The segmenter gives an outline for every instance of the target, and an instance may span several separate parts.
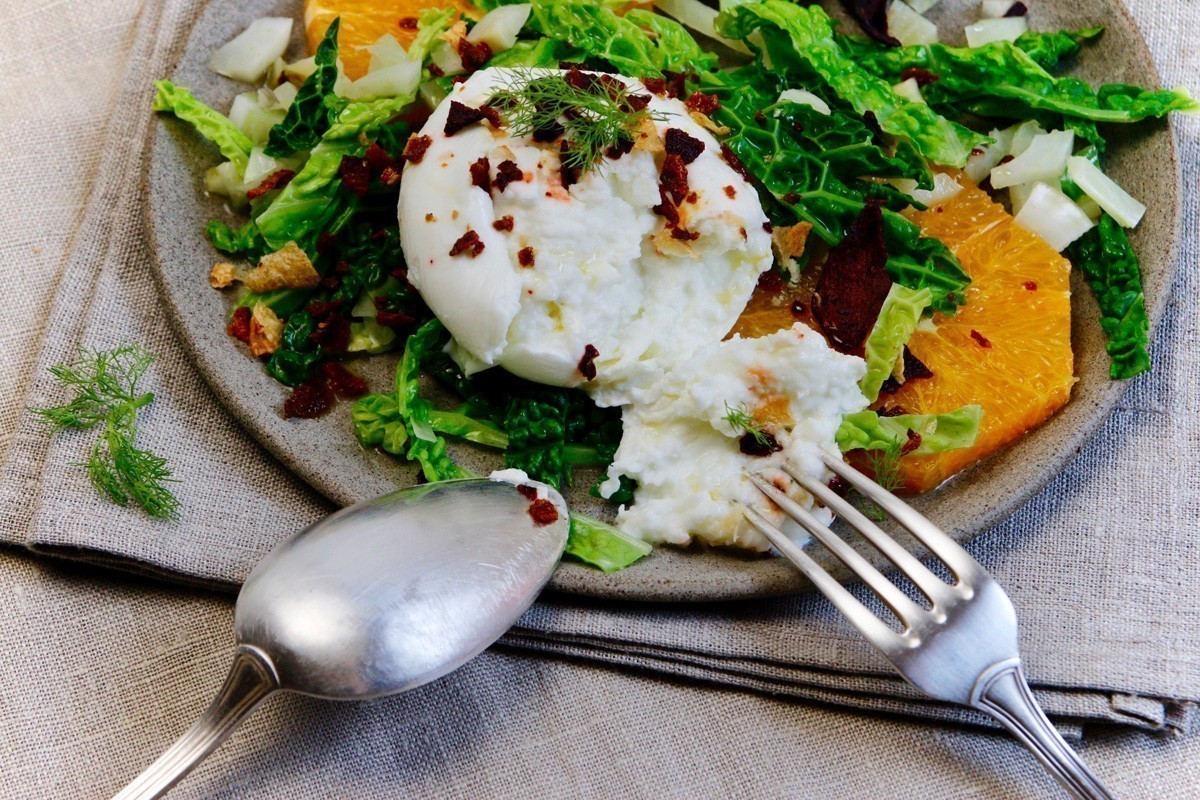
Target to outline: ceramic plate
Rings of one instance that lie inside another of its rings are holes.
[[[149,224],[158,262],[158,280],[166,307],[195,363],[222,402],[258,441],[304,480],[336,502],[348,504],[415,482],[415,470],[382,454],[361,449],[352,434],[347,403],[320,421],[284,420],[279,412],[287,392],[223,332],[229,297],[208,287],[206,274],[218,257],[200,231],[210,218],[229,218],[220,203],[203,196],[203,172],[219,160],[215,152],[181,123],[166,118],[156,126],[149,166]],[[937,491],[917,499],[915,505],[959,541],[969,540],[1008,516],[1064,467],[1114,408],[1126,387],[1107,378],[1108,361],[1093,296],[1075,273],[1072,331],[1079,380],[1071,402],[1056,416],[1005,451],[963,473]],[[629,569],[608,575],[577,564],[563,563],[551,585],[562,591],[593,596],[656,601],[710,601],[782,594],[804,589],[805,583],[783,560],[700,550],[683,551],[664,547]],[[1132,237],[1142,261],[1147,306],[1153,324],[1162,316],[1175,265],[1179,184],[1173,139],[1167,123],[1150,123],[1105,132],[1113,137],[1108,172],[1150,209]],[[1160,84],[1147,48],[1126,10],[1114,0],[1088,0],[1084,2],[1034,4],[1030,26],[1039,30],[1105,25],[1107,30],[1100,44],[1086,48],[1072,73],[1092,82]],[[246,87],[215,75],[205,65],[210,53],[260,15],[301,15],[300,3],[259,0],[238,4],[216,0],[202,14],[170,77],[219,109]],[[978,0],[946,0],[931,14],[951,44],[977,13]],[[486,472],[499,461],[465,444],[452,449],[458,463]],[[373,388],[388,386],[395,359],[377,359],[360,367]],[[595,511],[596,502],[581,490],[568,498],[577,507]],[[589,476],[581,476],[580,486],[590,485]],[[298,24],[295,52],[300,53]]]

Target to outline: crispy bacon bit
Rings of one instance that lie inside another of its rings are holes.
[[[694,241],[700,236],[699,232],[691,231],[681,227],[676,226],[671,228],[671,234],[672,238],[684,241]]]
[[[509,232],[513,230],[514,226],[514,218],[510,215],[505,215],[493,222],[493,228],[498,231],[503,232]]]
[[[725,162],[736,172],[748,182],[752,180],[748,171],[736,153],[725,144],[721,144],[721,154]]]
[[[402,157],[409,162],[415,164],[421,162],[426,152],[432,143],[431,137],[422,134],[420,135],[414,135],[410,137],[403,152]]]
[[[452,99],[447,113],[447,117],[444,127],[444,132],[446,136],[454,135],[468,126],[479,122],[485,118],[485,113],[479,108],[473,108]]]
[[[535,260],[535,253],[534,248],[530,246],[527,246],[520,249],[518,253],[518,262],[520,266],[528,268],[534,266]]]
[[[334,403],[334,396],[323,376],[319,375],[297,386],[292,393],[284,402],[284,419],[293,418],[312,419],[322,416],[330,410]]]
[[[652,207],[654,213],[665,218],[668,226],[674,226],[679,224],[680,220],[680,216],[677,207],[673,201],[668,197],[666,189],[660,184],[659,188],[660,198],[660,203]]]
[[[783,282],[780,273],[775,269],[770,269],[760,274],[757,281],[757,286],[760,291],[769,294],[777,294],[783,290]]]
[[[472,184],[480,189],[487,194],[491,196],[490,159],[485,155],[470,165],[469,170]]]
[[[732,185],[727,185],[723,188],[725,195],[731,199],[735,198],[737,193],[736,188]]]
[[[660,173],[660,184],[674,203],[678,205],[686,198],[688,191],[687,187],[688,175],[686,163],[678,154],[671,153],[666,155]]]
[[[594,380],[596,376],[597,372],[594,361],[599,355],[598,349],[590,343],[585,346],[584,353],[578,364],[578,369],[581,375],[588,381]]]
[[[339,362],[331,361],[323,361],[320,366],[321,373],[334,393],[342,399],[353,399],[358,398],[366,394],[368,388],[364,379],[349,370]]]
[[[505,160],[500,163],[497,168],[497,174],[493,184],[498,191],[503,192],[510,183],[524,180],[524,174],[515,162],[511,160]]]
[[[250,340],[250,323],[252,315],[252,311],[250,307],[246,306],[239,306],[234,310],[226,329],[228,334],[248,344]]]
[[[464,68],[467,73],[475,72],[493,56],[492,47],[485,42],[472,42],[464,37],[457,40],[456,49],[463,63]]]
[[[315,329],[310,336],[310,340],[324,348],[328,353],[344,353],[349,343],[350,335],[350,321],[348,317],[339,314],[335,314],[318,323]]]
[[[688,98],[685,102],[685,106],[690,110],[707,116],[719,108],[720,104],[718,96],[695,91]]]
[[[910,429],[906,431],[907,436],[907,440],[901,447],[899,452],[902,456],[912,452],[920,447],[922,440],[921,435]]]
[[[476,258],[485,248],[485,244],[481,241],[477,232],[473,230],[468,230],[456,241],[450,250],[449,255],[453,257],[457,256],[465,252],[472,258]]]
[[[373,175],[377,176],[381,174],[386,167],[397,167],[397,162],[381,146],[373,142],[368,147],[364,154],[364,157]]]
[[[1023,17],[1027,15],[1028,9],[1025,3],[1018,0],[1005,12],[1004,17]]]
[[[222,289],[227,288],[233,284],[236,278],[237,270],[235,266],[227,262],[218,262],[211,268],[209,276],[209,283],[212,288],[217,289]]]
[[[1038,287],[1037,283],[1031,280],[1027,280],[1022,284],[1024,288],[1028,291],[1036,291]]]
[[[500,128],[503,123],[502,117],[499,109],[489,104],[484,104],[480,109],[483,114],[486,121],[495,128]]]
[[[626,136],[621,136],[616,143],[606,149],[605,154],[608,158],[615,160],[630,152],[634,146],[634,140]]]
[[[746,432],[739,440],[739,449],[743,454],[752,456],[763,457],[782,450],[782,447],[772,433],[758,432],[760,433]]]
[[[908,67],[902,71],[901,76],[902,80],[914,79],[920,88],[922,88],[939,80],[940,76],[926,69],[919,67]]]
[[[665,151],[668,155],[676,155],[686,164],[692,163],[706,147],[703,142],[691,136],[679,128],[668,128],[665,134],[665,139],[664,143]]]
[[[547,499],[537,499],[530,503],[529,509],[529,513],[535,524],[539,526],[543,526],[556,522],[559,517],[558,512],[553,502]]]
[[[876,319],[892,283],[886,271],[887,252],[883,234],[883,218],[879,205],[867,205],[855,220],[844,239],[830,251],[818,280],[812,301],[814,317],[821,326],[832,347],[841,352],[858,355]]]
[[[398,19],[398,26],[403,30],[416,31],[419,26],[419,22],[416,16],[408,16]]]
[[[989,349],[993,346],[990,340],[973,328],[970,332],[971,338],[977,342],[979,346],[985,349]]]
[[[535,487],[523,484],[516,486],[517,491],[524,497],[532,502],[537,499],[537,491]]]
[[[568,158],[571,152],[569,143],[564,139],[560,144],[560,176],[562,185],[565,190],[579,181],[582,171],[580,165],[572,165],[568,163]]]
[[[639,94],[629,94],[624,97],[622,104],[622,109],[631,112],[638,112],[643,110],[648,107],[651,99],[649,95]]]
[[[880,389],[880,394],[893,394],[899,391],[902,384],[913,380],[933,377],[933,371],[923,362],[913,354],[906,345],[902,352],[902,382],[895,374],[887,376]],[[904,413],[903,411],[899,411],[894,414]]]
[[[664,71],[663,76],[665,80],[664,89],[666,96],[675,99],[681,98],[685,91],[685,82],[688,74],[678,72]]]
[[[295,171],[287,169],[280,169],[270,174],[259,184],[246,192],[246,197],[251,200],[256,199],[266,194],[271,191],[282,188],[288,184],[295,176]]]
[[[365,197],[369,189],[370,171],[367,159],[348,156],[343,156],[338,170],[338,174],[342,181],[343,186],[352,193],[360,197]]]

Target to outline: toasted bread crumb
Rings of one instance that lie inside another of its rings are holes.
[[[634,142],[633,149],[646,151],[652,154],[665,152],[665,145],[654,124],[653,120],[648,117],[643,117],[637,130],[634,134]]]
[[[812,228],[811,224],[807,222],[800,222],[793,225],[777,227],[772,231],[772,240],[781,261],[799,257],[803,254],[808,236]]]
[[[281,342],[283,329],[283,323],[279,316],[268,306],[262,303],[256,303],[253,307],[250,321],[249,344],[251,353],[255,358],[272,354],[278,349]]]
[[[210,286],[215,289],[224,289],[230,287],[234,283],[237,273],[237,269],[235,265],[227,262],[217,262],[212,268],[210,272],[209,279]]]
[[[264,256],[256,268],[245,273],[241,277],[242,282],[252,291],[260,293],[287,288],[306,288],[315,286],[320,282],[320,277],[309,258],[295,242],[290,242],[279,250]]]

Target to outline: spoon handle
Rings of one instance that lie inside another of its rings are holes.
[[[259,703],[279,687],[272,663],[256,648],[239,644],[231,668],[220,693],[197,722],[151,765],[112,800],[152,800],[160,797],[217,747]]]

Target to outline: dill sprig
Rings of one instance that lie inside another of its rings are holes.
[[[771,443],[771,438],[760,423],[755,419],[744,402],[732,407],[726,400],[724,405],[727,413],[722,419],[727,422],[736,434],[739,430],[744,434],[749,434],[761,445],[767,445]]]
[[[165,459],[137,447],[137,410],[153,401],[153,393],[137,393],[137,385],[156,357],[136,345],[122,345],[104,352],[81,348],[76,361],[53,365],[49,371],[59,383],[76,393],[70,401],[56,407],[30,409],[49,426],[52,435],[68,429],[90,429],[101,425],[102,430],[91,451],[88,461],[71,464],[85,468],[94,486],[113,502],[123,506],[135,502],[154,518],[175,518],[180,503],[165,484],[173,480]]]
[[[527,68],[511,69],[503,85],[488,102],[502,112],[506,126],[514,136],[531,136],[541,132],[560,132],[566,144],[562,158],[563,167],[582,172],[599,167],[607,150],[632,142],[634,134],[646,119],[665,120],[665,115],[647,110],[645,102],[649,97],[635,94],[622,82],[607,75],[597,76],[581,73],[546,72]],[[585,76],[575,80],[567,80],[572,73]]]
[[[900,446],[894,444],[888,447],[866,451],[866,459],[874,480],[889,492],[893,492],[902,485],[902,475],[900,467],[900,460],[903,455]],[[876,521],[887,520],[887,515],[876,503],[865,497],[856,495],[856,505],[862,513]]]

